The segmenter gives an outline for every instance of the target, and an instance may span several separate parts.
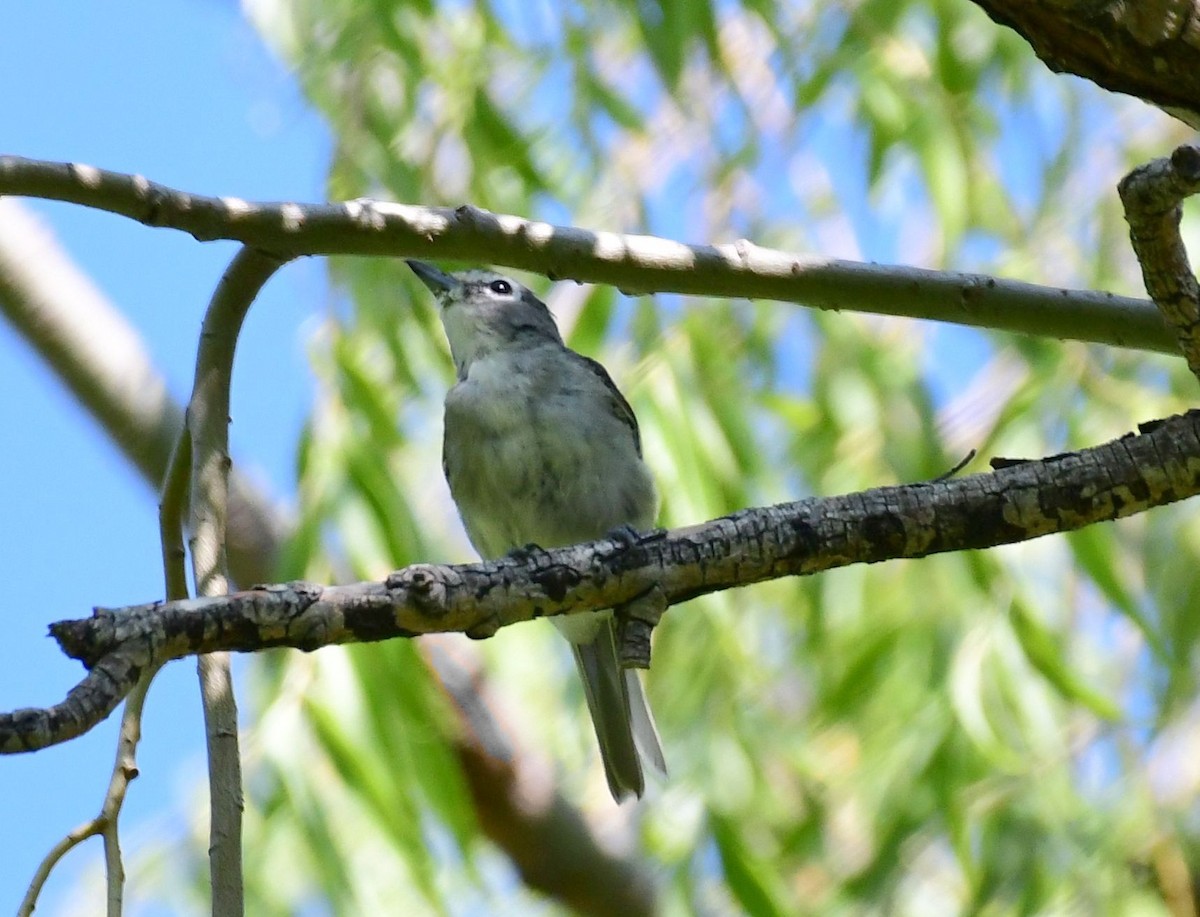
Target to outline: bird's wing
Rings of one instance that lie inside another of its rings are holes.
[[[604,366],[596,360],[574,352],[570,351],[581,362],[583,366],[599,378],[606,388],[611,399],[614,414],[622,420],[629,428],[633,437],[638,457],[642,456],[640,433],[636,416],[627,400],[619,390]]]

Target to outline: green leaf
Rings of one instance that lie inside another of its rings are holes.
[[[1022,602],[1014,601],[1010,608],[1009,620],[1026,656],[1035,669],[1045,677],[1067,699],[1081,703],[1102,719],[1112,722],[1121,720],[1121,711],[1116,703],[1086,683],[1068,664],[1056,636],[1031,613]]]
[[[709,815],[709,825],[721,859],[721,864],[731,892],[747,913],[761,917],[783,916],[793,913],[767,862],[750,854],[738,833],[733,821],[710,810]]]

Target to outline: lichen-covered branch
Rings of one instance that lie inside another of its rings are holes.
[[[671,605],[708,593],[790,575],[805,575],[836,567],[1013,543],[1123,517],[1200,493],[1200,411],[1145,424],[1142,432],[1077,452],[1009,464],[991,473],[749,509],[695,526],[645,535],[634,544],[609,539],[550,551],[534,551],[489,563],[410,566],[379,582],[327,587],[303,582],[275,585],[225,596],[97,611],[91,618],[58,622],[50,629],[66,653],[92,669],[129,653],[156,663],[193,654],[221,651],[249,652],[282,645],[309,651],[326,645],[457,631],[482,639],[504,626],[542,616],[621,606],[657,588]],[[0,715],[0,753],[29,751],[76,735],[116,698],[81,709],[74,693],[56,707]],[[133,682],[114,679],[112,691],[127,691]],[[59,735],[58,722],[73,724]]]
[[[279,256],[346,254],[408,256],[462,260],[527,269],[550,277],[608,284],[630,293],[664,292],[786,301],[814,307],[914,317],[1035,335],[1175,353],[1174,343],[1149,302],[1104,293],[1053,288],[981,275],[842,261],[762,248],[745,241],[716,245],[691,245],[655,237],[594,231],[490,213],[467,205],[453,210],[365,200],[330,204],[256,203],[234,198],[193,195],[131,175],[78,165],[0,156],[0,194],[31,196],[76,203],[129,217],[145,224],[182,230],[201,240],[230,239]]]
[[[1177,148],[1169,158],[1155,160],[1132,171],[1118,185],[1130,230],[1131,242],[1141,267],[1146,289],[1175,335],[1192,372],[1200,378],[1200,289],[1180,233],[1183,199],[1200,191],[1200,148],[1185,145]]]
[[[1194,0],[1058,0],[974,0],[993,20],[1018,32],[1051,70],[1079,75],[1107,89],[1135,96],[1157,105],[1194,127],[1200,126],[1200,2]]]

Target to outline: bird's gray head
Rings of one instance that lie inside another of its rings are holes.
[[[562,343],[560,333],[547,307],[530,290],[511,278],[487,270],[471,270],[448,273],[424,262],[408,259],[408,264],[421,281],[434,293],[440,307],[440,315],[460,378],[464,377],[471,363],[501,348],[535,345],[549,341]]]

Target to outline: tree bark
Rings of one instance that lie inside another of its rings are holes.
[[[1015,29],[1029,44],[1040,59],[1054,72],[1076,74],[1105,88],[1151,102],[1193,127],[1200,127],[1200,0],[974,0],[997,23]]]

